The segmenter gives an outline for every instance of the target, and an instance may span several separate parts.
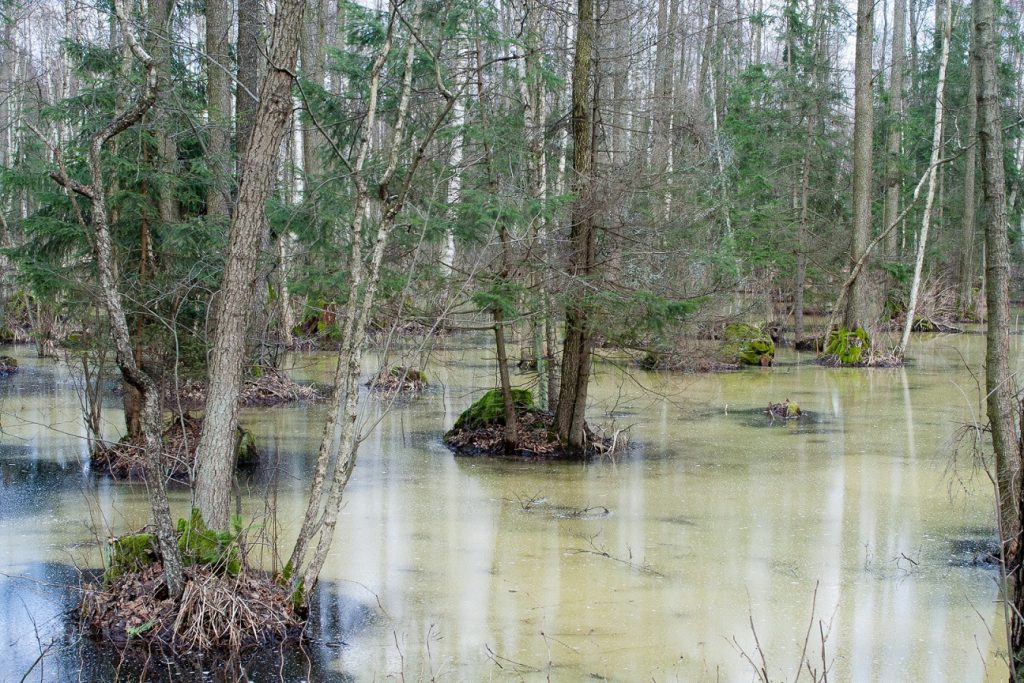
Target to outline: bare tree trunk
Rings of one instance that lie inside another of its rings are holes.
[[[157,143],[158,165],[160,176],[158,191],[160,218],[163,223],[175,223],[180,219],[176,189],[177,185],[177,143],[169,131],[171,124],[162,103],[158,101],[155,108],[156,126],[153,132]],[[150,25],[160,27],[159,32],[150,32],[146,37],[147,49],[157,64],[160,92],[166,91],[171,81],[172,42],[169,34],[171,13],[175,0],[150,0],[148,7]]]
[[[900,342],[893,354],[902,359],[905,353],[913,326],[921,280],[932,211],[935,197],[936,181],[942,143],[944,108],[945,80],[949,54],[949,45],[951,30],[951,3],[945,3],[945,14],[942,19],[943,35],[939,68],[936,88],[933,136],[928,186],[923,214],[914,273],[904,328]]]
[[[1020,442],[1009,362],[1009,260],[1004,157],[997,62],[998,48],[993,0],[974,0],[973,7],[975,48],[974,59],[978,73],[978,134],[983,187],[982,215],[986,241],[986,298],[988,319],[985,363],[987,413],[995,458],[997,505],[1003,564],[1008,579],[1009,599],[1013,608],[1010,612],[1009,639],[1011,680],[1015,681],[1024,652],[1024,619],[1020,610],[1024,605],[1020,556],[1022,499]]]
[[[886,144],[885,199],[883,214],[883,224],[887,224],[899,211],[899,204],[902,181],[899,165],[902,148],[904,68],[906,47],[906,0],[894,0],[891,71],[889,89],[889,127]],[[891,259],[897,257],[898,247],[898,233],[893,230],[885,245],[885,257]]]
[[[257,108],[259,92],[260,61],[264,48],[264,42],[262,38],[263,4],[262,0],[238,0],[237,80],[236,97],[236,153],[240,166],[245,155],[252,132]]]
[[[592,182],[593,162],[590,81],[591,56],[595,35],[593,0],[577,0],[577,30],[572,82],[572,130],[574,147],[573,160],[573,181],[575,198],[572,205],[569,244],[570,251],[567,273],[571,279],[566,311],[566,326],[563,350],[560,394],[555,413],[555,426],[559,440],[567,450],[582,451],[585,447],[585,409],[590,372],[593,337],[592,325],[585,304],[585,289],[582,281],[591,275],[594,265],[594,232],[592,200]]]
[[[803,337],[803,326],[807,254],[808,242],[807,238],[809,218],[810,162],[813,145],[814,117],[809,115],[807,119],[806,136],[803,158],[801,164],[801,179],[799,205],[799,223],[794,290],[794,345],[799,344]]]
[[[206,0],[206,53],[208,120],[209,131],[205,157],[212,176],[206,199],[208,215],[225,219],[229,216],[231,164],[231,70],[229,50],[230,31],[232,22],[231,11],[231,0]]]
[[[322,87],[324,83],[324,46],[326,31],[324,0],[310,0],[302,26],[301,60],[304,79]],[[302,128],[303,175],[305,192],[310,193],[312,179],[320,173],[320,154],[324,141],[316,128],[307,121]]]
[[[872,82],[873,0],[858,0],[855,65],[855,75],[853,189],[853,226],[851,238],[850,257],[851,268],[865,252],[871,235],[872,147],[873,123]],[[868,281],[863,271],[853,281],[848,295],[843,324],[849,330],[868,325]]]
[[[278,266],[278,302],[280,318],[281,336],[281,344],[287,349],[291,349],[295,344],[293,330],[296,324],[291,302],[291,296],[288,282],[290,263],[290,256],[288,246],[289,238],[288,234],[280,234],[276,239]]]
[[[974,259],[976,235],[976,216],[977,134],[978,108],[978,74],[976,61],[973,56],[975,37],[972,33],[972,55],[969,61],[970,75],[968,95],[967,148],[965,153],[963,223],[958,263],[958,298],[957,305],[959,317],[965,320],[971,319],[976,316],[974,295],[975,267]]]
[[[257,259],[264,238],[265,204],[270,194],[277,155],[292,108],[291,88],[298,51],[298,42],[305,0],[280,0],[275,14],[269,67],[261,83],[259,104],[253,121],[253,129],[242,165],[237,204],[232,220],[223,280],[217,302],[217,323],[211,355],[205,416],[201,438],[197,449],[195,502],[208,526],[215,529],[228,528],[231,484],[236,461],[235,442],[238,403],[246,345],[245,335],[251,315],[258,280]]]

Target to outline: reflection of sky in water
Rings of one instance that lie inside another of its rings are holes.
[[[1005,668],[992,653],[1002,646],[992,574],[963,560],[962,548],[983,540],[993,526],[986,479],[963,471],[964,485],[946,475],[952,437],[977,407],[977,391],[959,353],[977,365],[985,340],[976,336],[934,336],[915,341],[910,370],[837,370],[801,364],[791,354],[781,368],[704,376],[639,373],[627,378],[611,366],[597,367],[590,419],[631,428],[636,449],[620,462],[546,463],[455,458],[439,443],[440,433],[496,376],[488,360],[493,354],[459,344],[430,363],[432,391],[395,409],[364,442],[324,575],[331,588],[320,593],[312,655],[316,681],[344,674],[358,680],[396,676],[473,680],[508,675],[577,681],[593,674],[621,680],[748,679],[750,672],[728,640],[754,654],[751,615],[774,677],[792,677],[818,584],[816,618],[833,621],[828,645],[835,680],[980,680],[1005,678]],[[10,653],[0,664],[0,680],[18,679],[40,653],[28,614],[40,624],[41,642],[64,637],[63,619],[72,562],[95,566],[99,559],[91,525],[123,531],[143,525],[147,514],[142,488],[94,477],[84,470],[77,403],[68,374],[27,358],[28,371],[6,381],[0,450],[0,642]],[[301,520],[309,469],[322,425],[322,406],[243,411],[265,450],[264,466],[242,480],[246,516],[263,516],[263,494],[276,486],[282,544],[286,546]],[[763,407],[790,398],[810,413],[810,420],[768,426]],[[333,368],[329,356],[298,357],[295,376],[324,382]],[[77,659],[52,655],[44,681],[75,669]],[[287,660],[288,680],[305,677],[300,661]],[[363,425],[380,418],[380,404],[368,403]],[[104,658],[92,655],[87,665],[99,681]],[[189,501],[177,490],[171,502],[181,512]],[[277,671],[273,657],[249,670]],[[609,514],[573,514],[584,508],[608,508]],[[113,435],[121,414],[108,410]]]

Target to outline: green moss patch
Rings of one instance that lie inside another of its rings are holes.
[[[199,510],[193,509],[189,520],[179,519],[177,529],[179,536],[178,544],[184,562],[188,565],[201,565],[210,567],[233,576],[239,574],[240,568],[237,534],[227,531],[212,530],[207,527]]]
[[[155,535],[148,533],[139,533],[123,536],[113,540],[110,545],[110,555],[108,565],[103,576],[104,584],[108,585],[112,582],[127,574],[137,573],[156,562],[158,557],[158,553]]]
[[[503,395],[500,389],[492,389],[487,392],[460,415],[454,426],[452,431],[476,429],[495,424],[504,424],[505,419]],[[536,407],[532,393],[525,389],[511,389],[512,396],[516,410],[532,410]]]
[[[839,328],[830,332],[826,339],[825,352],[826,357],[831,357],[838,365],[853,366],[864,364],[865,354],[871,347],[870,336],[863,328],[859,327],[853,330],[845,328]]]
[[[773,340],[764,330],[756,326],[744,323],[734,323],[726,325],[723,335],[723,344],[720,352],[723,360],[738,363],[742,365],[769,366],[773,364],[776,348]]]

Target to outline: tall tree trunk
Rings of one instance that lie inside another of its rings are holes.
[[[261,31],[263,8],[263,0],[238,0],[237,80],[236,93],[236,155],[239,162],[239,172],[252,133],[258,102],[261,55],[264,50],[264,43]]]
[[[905,324],[901,340],[894,353],[899,359],[904,356],[913,326],[923,269],[924,260],[936,190],[936,179],[939,164],[942,141],[946,73],[949,55],[949,46],[951,30],[951,3],[945,3],[945,14],[942,18],[942,39],[940,61],[936,88],[933,136],[927,195],[922,217],[922,225],[919,237],[915,266]]]
[[[324,46],[326,34],[326,14],[323,0],[311,0],[308,5],[302,27],[301,58],[303,77],[321,87],[324,85]],[[303,185],[308,197],[314,177],[320,173],[320,155],[324,140],[316,128],[307,119],[302,127]]]
[[[851,238],[850,257],[851,269],[865,252],[871,234],[872,146],[873,125],[872,80],[873,0],[858,0],[855,65],[855,73],[853,188],[853,226]],[[863,269],[850,286],[843,322],[844,327],[851,329],[868,326],[868,279]]]
[[[903,105],[904,70],[906,47],[906,0],[894,0],[893,19],[892,54],[889,90],[888,129],[886,146],[885,197],[883,216],[883,225],[887,225],[899,211],[899,205],[902,182],[902,176],[899,163],[902,151]],[[894,230],[887,239],[885,245],[885,257],[891,259],[896,258],[898,249],[898,232]]]
[[[211,180],[206,199],[208,216],[226,219],[229,215],[231,164],[231,70],[229,49],[230,31],[232,22],[231,11],[231,0],[206,0],[206,52],[208,119],[208,139],[205,156],[211,176]]]
[[[1024,619],[1020,610],[1024,607],[1024,595],[1020,557],[1022,500],[1020,443],[1015,418],[1016,409],[1009,365],[1009,274],[1008,227],[999,86],[997,66],[998,45],[993,0],[974,0],[973,13],[975,46],[974,59],[978,73],[978,136],[983,188],[982,218],[985,233],[987,328],[986,353],[986,403],[995,461],[1000,533],[1004,566],[1008,579],[1010,595],[1005,597],[1011,602],[1009,637],[1011,680],[1016,681],[1024,651]]]
[[[164,102],[158,100],[155,107],[156,122],[154,134],[157,143],[158,165],[160,176],[158,191],[160,218],[163,223],[176,223],[179,219],[177,191],[177,143],[170,131],[173,125]],[[147,50],[155,61],[158,71],[159,82],[158,91],[166,94],[172,81],[171,75],[172,61],[172,41],[170,37],[171,12],[176,0],[150,0],[148,6],[150,26],[163,27],[157,32],[150,32],[147,36]]]
[[[292,108],[291,91],[305,0],[280,0],[274,18],[271,52],[267,71],[261,82],[259,102],[253,121],[252,133],[242,163],[237,205],[232,219],[223,280],[217,302],[217,323],[210,363],[205,419],[196,457],[197,469],[195,495],[196,504],[208,526],[217,529],[228,528],[231,484],[236,461],[235,442],[238,403],[246,345],[245,334],[252,312],[254,293],[262,289],[258,286],[257,260],[264,239],[265,204],[270,194],[277,156]]]
[[[567,275],[571,278],[565,316],[566,326],[562,362],[560,395],[555,414],[555,426],[559,440],[568,450],[581,451],[585,448],[585,411],[590,369],[593,332],[585,301],[586,291],[583,281],[592,274],[594,263],[594,232],[592,198],[592,130],[590,84],[591,55],[595,36],[593,0],[577,0],[577,28],[572,80],[572,97],[573,173],[574,199],[572,204]]]
[[[976,60],[973,56],[975,36],[972,31],[972,55],[969,61],[970,76],[968,96],[967,147],[965,154],[964,182],[963,223],[958,261],[958,296],[957,305],[959,317],[964,320],[976,319],[974,292],[975,271],[976,211],[977,139],[978,105],[978,72]]]

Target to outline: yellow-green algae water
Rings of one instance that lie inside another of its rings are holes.
[[[912,343],[907,369],[845,370],[815,366],[811,357],[782,352],[776,368],[707,375],[660,375],[600,362],[591,388],[590,421],[614,429],[629,427],[630,451],[616,460],[567,463],[453,457],[440,436],[479,393],[497,382],[492,350],[462,339],[443,340],[427,366],[432,387],[414,399],[398,401],[387,414],[375,398],[365,403],[364,426],[381,420],[362,446],[313,614],[313,640],[300,655],[265,653],[246,670],[252,680],[351,680],[755,681],[749,657],[777,680],[793,680],[810,629],[805,655],[819,671],[823,654],[834,681],[970,681],[1005,680],[1004,639],[995,571],[970,561],[995,532],[991,485],[965,450],[953,464],[954,441],[964,425],[978,420],[983,335],[922,335]],[[63,613],[74,604],[75,566],[98,566],[102,539],[146,523],[145,488],[89,473],[73,373],[58,362],[35,360],[27,348],[14,348],[24,370],[3,381],[0,445],[0,681],[45,680],[109,680],[116,662],[78,639]],[[285,555],[303,513],[308,474],[319,442],[323,406],[245,410],[241,422],[256,433],[265,453],[260,468],[244,476],[239,489],[244,516],[269,529],[268,500],[276,506],[279,545]],[[287,361],[297,380],[326,382],[333,368],[331,354],[300,354]],[[772,422],[760,410],[789,397],[807,413],[799,422]],[[217,671],[193,673],[165,665],[148,670],[155,680],[217,680]],[[124,422],[112,395],[105,413],[111,438]],[[171,501],[180,516],[188,507],[187,493],[178,490]],[[1014,363],[1020,364],[1019,336],[1013,338]]]

